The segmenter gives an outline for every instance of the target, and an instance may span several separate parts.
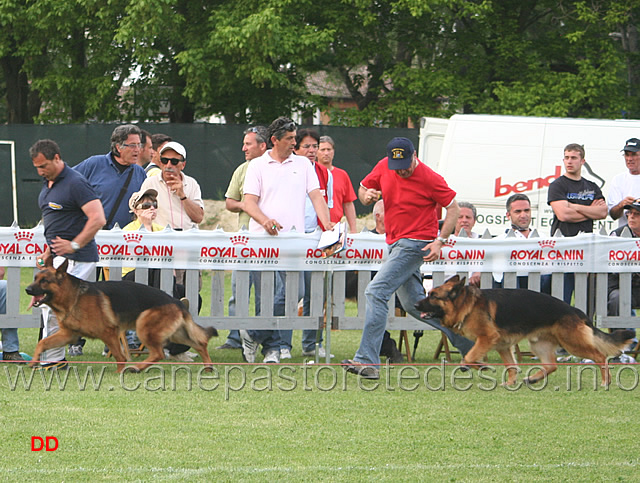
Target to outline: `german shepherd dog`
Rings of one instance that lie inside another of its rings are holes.
[[[50,266],[36,274],[33,282],[26,289],[26,293],[35,297],[34,307],[46,303],[56,315],[59,325],[59,331],[39,341],[37,345],[30,366],[36,365],[43,351],[72,343],[82,336],[101,339],[108,347],[118,363],[117,373],[125,369],[126,357],[119,340],[119,333],[129,329],[135,329],[140,340],[149,350],[148,358],[134,366],[137,372],[150,364],[164,358],[163,346],[168,341],[191,346],[200,354],[208,369],[213,367],[207,348],[209,338],[218,334],[213,327],[203,328],[198,326],[182,303],[161,290],[141,284],[125,281],[88,282],[66,273],[69,262],[65,261],[57,270]]]
[[[560,345],[570,353],[580,357],[594,360],[601,367],[602,385],[610,383],[610,375],[607,365],[607,356],[618,356],[634,336],[633,330],[621,330],[608,334],[594,327],[583,312],[552,296],[524,289],[481,289],[465,285],[465,279],[456,275],[430,291],[427,297],[415,304],[425,317],[439,318],[443,325],[451,328],[460,334],[476,342],[463,359],[462,364],[481,367],[481,362],[490,350],[496,349],[508,369],[509,376],[506,385],[513,385],[516,381],[517,368],[513,353],[514,345],[524,338],[528,339],[532,351],[541,361],[542,369],[526,379],[524,383],[535,383],[557,369],[555,350]]]

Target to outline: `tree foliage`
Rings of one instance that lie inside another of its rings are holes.
[[[448,116],[455,112],[584,117],[640,117],[640,58],[637,27],[640,0],[328,0],[324,2],[277,0],[1,0],[0,7],[0,91],[5,101],[0,117],[7,122],[79,122],[169,118],[172,122],[189,122],[211,115],[223,115],[228,122],[268,122],[279,115],[297,113],[308,115],[318,109],[328,113],[332,124],[356,126],[403,126],[424,116]],[[320,73],[327,79],[326,92],[312,91],[309,81]]]

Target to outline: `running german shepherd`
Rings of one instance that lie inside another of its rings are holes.
[[[415,307],[426,317],[440,318],[442,324],[475,341],[474,345],[463,359],[462,364],[480,367],[485,356],[492,349],[496,349],[509,371],[508,386],[516,383],[517,368],[513,353],[514,345],[524,338],[528,339],[532,351],[540,359],[543,369],[530,376],[524,383],[535,383],[557,369],[555,351],[559,345],[576,356],[593,360],[600,365],[603,385],[610,384],[610,375],[606,362],[607,356],[617,356],[630,343],[634,335],[633,330],[619,330],[609,335],[594,327],[583,312],[554,297],[525,289],[481,289],[465,285],[465,279],[456,275],[429,292],[428,297],[418,302]]]
[[[118,363],[117,373],[124,371],[126,358],[119,340],[119,333],[129,329],[135,329],[140,340],[149,350],[149,357],[135,366],[137,372],[150,364],[164,358],[163,346],[169,341],[191,346],[199,353],[209,369],[213,366],[207,348],[209,338],[218,334],[215,328],[203,328],[197,325],[182,303],[161,290],[141,284],[126,281],[88,282],[66,273],[69,262],[65,261],[57,270],[50,266],[36,274],[34,281],[26,289],[26,293],[35,297],[34,307],[46,303],[56,315],[60,329],[56,333],[41,340],[37,345],[30,366],[36,365],[43,351],[72,343],[82,336],[101,339],[108,347]]]

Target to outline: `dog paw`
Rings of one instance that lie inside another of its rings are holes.
[[[531,386],[535,384],[540,381],[540,379],[534,380],[529,378],[525,378],[524,380],[523,378],[523,384],[528,385],[526,386]]]
[[[123,371],[123,373],[132,373],[136,374],[141,372],[140,369],[134,366],[127,366]]]
[[[471,367],[467,365],[459,365],[461,373],[462,372],[467,372],[471,370]]]

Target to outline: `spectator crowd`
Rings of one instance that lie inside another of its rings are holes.
[[[225,209],[238,214],[238,227],[273,236],[303,227],[306,233],[331,229],[343,220],[351,233],[356,233],[356,200],[366,206],[373,205],[376,224],[374,231],[385,236],[389,255],[365,290],[366,311],[361,343],[353,358],[342,361],[347,371],[365,378],[378,379],[381,354],[396,363],[403,359],[385,328],[390,301],[396,293],[399,306],[415,318],[442,331],[463,356],[474,343],[442,325],[435,319],[423,319],[413,305],[425,295],[420,268],[423,262],[436,260],[450,235],[479,237],[473,230],[477,217],[477,208],[449,187],[445,179],[419,160],[412,142],[406,138],[392,138],[383,157],[360,183],[356,193],[348,173],[339,167],[339,148],[330,136],[321,136],[316,130],[299,128],[290,118],[279,117],[268,126],[252,126],[244,132],[241,148],[245,159],[234,171],[225,194]],[[28,152],[43,183],[38,202],[41,209],[48,248],[36,261],[40,268],[51,258],[55,267],[69,259],[69,272],[84,280],[109,279],[109,270],[96,270],[98,255],[94,238],[98,230],[119,226],[126,230],[186,230],[201,223],[206,215],[199,182],[187,174],[187,148],[163,133],[152,134],[131,124],[116,127],[111,135],[109,153],[93,155],[72,168],[65,163],[56,141],[46,139],[37,141]],[[592,232],[594,221],[610,216],[619,223],[612,235],[619,236],[628,228],[632,237],[640,237],[640,139],[627,139],[622,149],[626,169],[613,178],[606,200],[599,187],[581,175],[586,156],[584,145],[568,144],[563,151],[564,173],[549,185],[547,202],[553,211],[551,234],[561,233],[565,238]],[[292,330],[232,330],[218,350],[241,350],[246,362],[254,363],[261,352],[263,362],[274,363],[293,357]],[[531,202],[524,193],[510,196],[505,207],[510,226],[500,237],[528,238],[531,233]],[[82,355],[83,339],[65,348],[53,349],[43,356],[42,370],[67,368],[67,357]],[[303,330],[300,351],[303,356],[326,357],[320,329]],[[2,329],[3,357],[4,361],[21,361],[17,329]],[[275,273],[273,316],[284,316],[286,272]],[[299,292],[302,316],[310,314],[311,272],[300,273]],[[609,277],[609,315],[618,315],[619,284],[617,274]],[[260,272],[251,272],[249,289],[254,295],[256,315],[260,315]],[[55,333],[59,329],[53,312],[43,309],[43,337]],[[172,345],[166,348],[168,357],[184,361],[193,360],[187,346]],[[174,270],[174,297],[184,299],[186,281],[183,270]],[[564,301],[571,304],[575,283],[573,273],[564,274]],[[640,305],[640,275],[633,277],[633,305]],[[236,276],[233,272],[229,314],[235,315]],[[5,311],[6,283],[0,280],[0,314]],[[135,332],[128,332],[125,339],[131,349],[139,347]],[[159,287],[159,275],[150,269],[147,284]],[[550,275],[541,278],[541,291],[550,293]],[[135,270],[125,267],[121,276],[135,281]],[[480,275],[470,272],[468,283],[479,285]],[[518,287],[527,288],[527,277],[518,277]],[[494,274],[494,286],[502,286],[501,274]]]

